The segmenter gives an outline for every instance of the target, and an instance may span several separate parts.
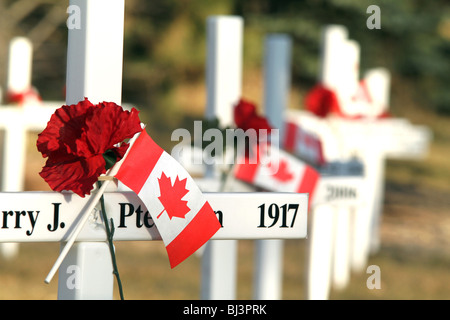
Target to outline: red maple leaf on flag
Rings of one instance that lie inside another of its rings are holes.
[[[286,182],[291,180],[293,178],[293,174],[288,169],[288,164],[286,160],[282,159],[281,158],[278,169],[271,177],[282,182]],[[272,167],[270,163],[269,163],[268,167],[270,168]]]
[[[171,179],[165,175],[164,171],[161,176],[158,180],[161,195],[158,198],[161,202],[165,209],[156,217],[159,218],[165,210],[171,220],[173,216],[174,217],[185,218],[185,215],[191,210],[187,205],[187,201],[181,199],[190,191],[186,187],[187,178],[179,181],[178,175],[172,187]]]

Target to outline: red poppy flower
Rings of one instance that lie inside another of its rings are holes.
[[[7,94],[6,100],[10,103],[17,103],[21,105],[26,103],[29,102],[34,102],[38,103],[42,102],[42,100],[37,90],[33,87],[30,88],[21,92],[13,91],[8,91]]]
[[[82,197],[89,194],[101,174],[106,173],[108,160],[112,159],[118,161],[123,157],[129,145],[123,141],[130,138],[141,129],[138,112],[134,107],[131,111],[126,111],[114,103],[105,102],[94,105],[86,98],[77,104],[69,106],[65,105],[55,111],[43,132],[38,135],[37,148],[47,160],[40,174],[54,191],[71,190]]]
[[[252,103],[241,98],[238,103],[234,109],[234,120],[237,127],[245,131],[249,129],[254,129],[256,132],[257,142],[256,140],[256,145],[253,145],[251,139],[247,145],[246,141],[245,152],[245,158],[250,158],[255,155],[258,162],[260,152],[259,148],[267,143],[272,128],[266,118],[257,114],[256,111],[256,106]],[[266,130],[267,135],[263,137],[260,136],[261,130]]]
[[[316,85],[306,96],[305,101],[305,105],[307,110],[311,112],[320,117],[326,117],[328,114],[333,113],[341,114],[340,108],[337,96],[333,91],[328,89],[321,85]]]
[[[243,99],[240,99],[238,103],[234,109],[234,120],[237,127],[242,129],[245,131],[249,129],[255,129],[258,135],[260,129],[266,129],[268,134],[270,133],[271,127],[269,123],[265,117],[259,116],[256,112],[256,107],[254,104]]]

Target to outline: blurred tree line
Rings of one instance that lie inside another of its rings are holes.
[[[181,108],[203,103],[206,50],[206,18],[211,15],[232,14],[243,16],[245,25],[244,46],[244,67],[248,70],[258,70],[262,68],[263,38],[268,33],[277,32],[290,34],[293,40],[292,80],[294,89],[304,93],[315,84],[318,72],[320,31],[324,24],[342,24],[348,28],[350,38],[357,40],[361,46],[361,70],[380,66],[388,68],[393,76],[393,98],[406,95],[420,106],[442,114],[450,114],[450,92],[447,88],[450,81],[450,10],[447,0],[404,0],[400,1],[378,0],[248,0],[244,1],[234,0],[126,0],[123,99],[136,104],[152,117],[162,118],[159,124],[162,128],[166,122],[175,125],[180,120]],[[34,59],[33,83],[40,91],[44,99],[62,99],[65,76],[67,29],[65,25],[67,3],[60,0],[0,0],[0,56],[2,69],[0,83],[5,88],[6,44],[12,36],[29,34],[38,39]],[[365,22],[371,14],[366,12],[368,5],[377,4],[381,10],[381,29],[368,29]],[[32,29],[44,20],[52,18],[54,28],[44,37]],[[21,4],[27,8],[11,27],[11,8]],[[49,14],[56,6],[60,13],[60,22]],[[402,92],[396,91],[395,84]]]
[[[284,32],[291,34],[295,42],[293,59],[293,81],[300,86],[310,86],[315,82],[318,71],[318,49],[321,27],[326,24],[342,24],[348,28],[350,38],[357,40],[361,46],[360,70],[381,66],[388,68],[399,81],[405,81],[424,107],[431,108],[436,111],[450,114],[450,92],[447,88],[450,80],[450,8],[448,0],[434,1],[412,0],[393,1],[385,0],[372,1],[346,0],[308,0],[304,1],[288,0],[281,1],[269,0],[237,1],[236,8],[237,13],[248,17],[246,21],[249,28],[256,28],[261,31]],[[367,7],[372,4],[378,5],[381,11],[381,29],[367,29],[366,22],[372,13],[367,13]]]

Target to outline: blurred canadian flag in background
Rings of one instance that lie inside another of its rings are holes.
[[[283,192],[309,193],[309,202],[310,204],[315,189],[320,176],[316,170],[299,159],[282,150],[273,151],[267,150],[264,152],[259,152],[257,164],[249,161],[240,161],[236,164],[234,173],[236,178],[270,191]],[[269,144],[258,147],[270,148],[274,148]]]

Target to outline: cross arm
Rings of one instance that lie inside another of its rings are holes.
[[[306,237],[308,195],[295,193],[262,193],[205,193],[205,194],[223,227],[211,239],[297,239]],[[0,196],[0,242],[59,242],[67,240],[80,218],[79,214],[88,201],[88,197],[82,198],[72,193],[40,192],[2,192]],[[104,194],[107,214],[113,219],[115,228],[114,241],[136,240],[162,240],[148,210],[136,194],[132,192],[112,192]],[[76,241],[105,241],[106,237],[101,215],[95,209],[78,237]]]

